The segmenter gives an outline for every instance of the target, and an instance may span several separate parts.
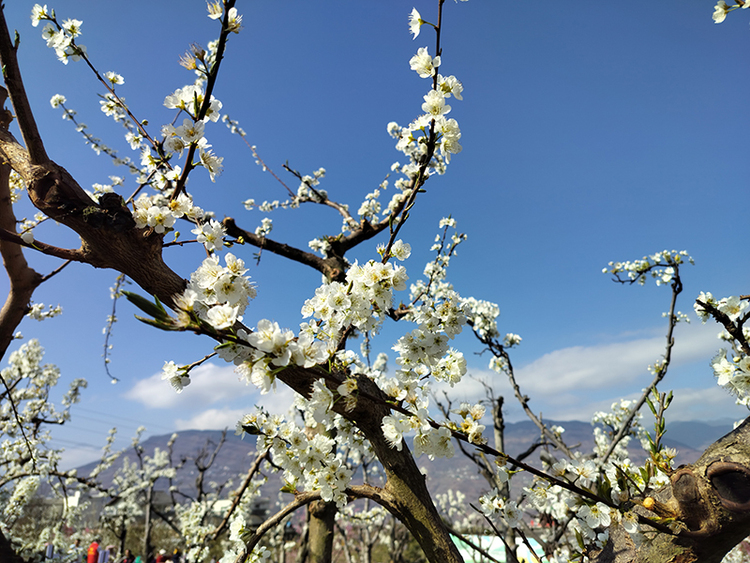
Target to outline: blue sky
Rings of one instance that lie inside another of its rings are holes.
[[[501,332],[518,332],[524,340],[513,356],[522,388],[547,419],[585,419],[620,396],[635,396],[651,380],[646,368],[662,355],[669,293],[664,287],[619,287],[600,272],[609,261],[634,259],[664,249],[688,249],[697,265],[685,269],[680,309],[692,313],[692,301],[702,289],[718,296],[748,293],[747,231],[740,211],[748,207],[747,131],[750,83],[744,58],[750,36],[748,12],[734,11],[720,26],[712,22],[713,2],[693,0],[534,4],[474,0],[445,4],[442,73],[456,75],[464,84],[464,102],[452,100],[452,115],[461,125],[463,152],[454,157],[445,176],[432,178],[402,233],[414,250],[406,265],[413,279],[420,276],[440,218],[451,213],[468,237],[452,265],[451,279],[459,293],[499,303]],[[334,198],[357,209],[364,196],[378,186],[400,155],[385,130],[389,120],[406,124],[417,116],[429,83],[410,71],[408,61],[420,46],[434,51],[434,34],[427,28],[413,41],[405,25],[412,6],[433,21],[436,1],[345,3],[336,0],[271,2],[239,2],[245,29],[231,38],[215,93],[227,114],[239,121],[264,160],[294,188],[297,183],[281,169],[285,161],[304,174],[323,166],[328,172],[321,186]],[[192,335],[161,333],[135,321],[129,304],[119,302],[111,369],[121,382],[111,385],[102,364],[103,326],[113,304],[108,295],[116,274],[75,264],[37,291],[34,301],[62,305],[65,314],[41,324],[27,319],[20,329],[26,338],[39,338],[47,352],[46,360],[61,367],[63,384],[82,376],[90,382],[70,424],[54,432],[72,464],[96,455],[110,426],[118,426],[122,448],[140,423],[153,435],[191,427],[225,427],[257,403],[283,410],[291,395],[264,396],[238,382],[230,367],[216,363],[195,374],[193,385],[177,396],[158,376],[165,359],[186,364],[210,352],[210,343]],[[174,115],[162,105],[164,97],[194,79],[177,61],[193,41],[204,45],[218,33],[202,2],[165,1],[157,3],[68,0],[52,6],[60,17],[83,20],[81,41],[100,71],[116,71],[126,79],[118,91],[155,135]],[[113,174],[126,176],[124,195],[135,189],[134,180],[83,145],[74,130],[48,102],[54,93],[63,94],[94,135],[134,158],[119,129],[97,109],[101,88],[83,63],[60,64],[30,22],[31,2],[8,3],[5,17],[22,35],[19,55],[27,90],[50,155],[87,188]],[[284,199],[284,190],[255,164],[247,147],[220,124],[207,127],[206,135],[224,161],[225,171],[214,185],[200,169],[188,185],[198,204],[253,230],[264,214],[244,210],[240,201]],[[744,413],[714,382],[708,363],[718,348],[717,329],[694,321],[678,328],[673,368],[663,386],[676,390],[671,419],[741,418]],[[266,253],[250,271],[259,293],[244,317],[248,324],[267,317],[294,329],[300,321],[299,307],[321,281],[319,275]],[[274,211],[274,239],[304,247],[310,238],[338,232],[341,222],[332,210]],[[507,394],[507,383],[487,371],[487,358],[465,334],[458,340],[473,373]],[[200,248],[167,250],[165,260],[186,278],[200,262]],[[62,228],[39,229],[37,239],[76,247],[78,243]],[[409,326],[389,326],[376,344],[385,352]],[[480,385],[469,379],[454,391],[459,398],[477,399]],[[41,273],[56,267],[53,259],[28,257]],[[376,239],[352,256],[364,260],[373,257]],[[523,416],[508,396],[509,420]],[[253,248],[235,250],[251,264]],[[29,205],[21,204],[16,215],[32,215]]]

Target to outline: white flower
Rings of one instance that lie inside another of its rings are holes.
[[[215,182],[215,177],[221,174],[223,167],[223,157],[218,157],[210,150],[205,150],[201,147],[200,154],[200,160],[203,165],[208,171],[212,182]]]
[[[226,329],[234,325],[238,317],[238,306],[233,307],[225,303],[225,304],[215,306],[209,309],[206,315],[208,321],[212,326],[218,330]]]
[[[221,0],[217,0],[213,3],[207,3],[208,17],[215,20],[221,18],[223,14],[223,5]]]
[[[187,386],[190,384],[190,379],[187,375],[187,373],[183,371],[172,361],[169,361],[164,364],[162,371],[162,380],[168,380],[174,389],[179,393]]]
[[[73,19],[68,19],[63,22],[62,27],[71,37],[75,38],[81,34],[81,26],[83,22],[79,20]]]
[[[225,235],[224,227],[217,221],[212,219],[208,222],[204,223],[191,231],[193,233],[197,235],[197,241],[204,244],[207,251],[212,252],[219,249],[223,246],[223,238]]]
[[[227,27],[228,31],[238,34],[241,29],[242,16],[238,15],[237,8],[231,8],[228,13],[228,22]]]
[[[391,447],[401,451],[403,443],[403,436],[405,432],[409,431],[411,427],[408,421],[396,418],[393,416],[387,416],[382,419],[382,429],[384,436]]]
[[[169,207],[153,206],[147,210],[147,224],[149,227],[153,227],[155,232],[161,234],[173,226],[176,220]]]
[[[410,13],[409,20],[409,31],[413,36],[413,40],[419,35],[422,23],[424,23],[419,12],[414,7]]]
[[[578,517],[584,519],[587,525],[592,529],[596,528],[600,526],[606,527],[611,524],[610,509],[604,504],[599,502],[591,506],[585,505],[580,508],[577,513]]]
[[[729,9],[725,1],[721,0],[715,5],[715,10],[712,16],[713,21],[718,24],[718,23],[722,23],[725,19]]]
[[[458,100],[462,100],[463,85],[456,77],[452,75],[446,78],[441,75],[438,75],[438,88],[442,91],[446,98],[450,97],[452,95]]]
[[[626,532],[631,533],[636,533],[639,527],[638,522],[638,518],[637,514],[631,511],[622,514],[621,523]]]
[[[124,80],[122,76],[112,71],[105,72],[105,78],[113,85],[120,85],[124,83]]]
[[[182,125],[174,129],[174,135],[179,136],[186,145],[190,145],[192,143],[196,143],[203,137],[205,124],[202,121],[196,122],[189,118],[185,118]]]
[[[435,90],[431,90],[423,97],[425,101],[422,105],[422,110],[431,117],[435,118],[446,114],[451,111],[451,106],[445,103],[445,97],[442,92]]]
[[[32,21],[32,26],[37,27],[40,21],[44,19],[49,19],[50,17],[54,17],[54,10],[48,12],[47,5],[42,6],[38,4],[35,4],[32,9],[31,17]]]
[[[522,520],[522,512],[514,501],[508,501],[503,508],[503,514],[507,523],[509,527],[513,528],[518,527]]]
[[[411,252],[411,246],[399,239],[392,245],[391,250],[391,255],[395,258],[401,261],[405,260],[410,256]]]
[[[748,302],[737,296],[729,296],[721,299],[716,305],[717,309],[728,316],[732,321],[736,321],[741,314],[748,308]]]
[[[53,108],[57,108],[58,107],[66,102],[66,100],[65,96],[59,94],[55,94],[50,100],[50,103]]]
[[[410,59],[410,68],[418,73],[420,77],[427,78],[435,75],[436,69],[440,64],[440,56],[433,58],[430,56],[426,47],[418,48],[417,54]]]

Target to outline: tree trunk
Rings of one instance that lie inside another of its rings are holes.
[[[144,529],[143,542],[142,546],[143,560],[147,562],[151,551],[150,534],[152,525],[151,516],[153,489],[153,484],[151,484],[146,492],[146,499]]]
[[[501,452],[505,452],[504,441],[504,419],[502,410],[504,399],[501,395],[494,402],[492,411],[495,449]],[[511,562],[517,561],[516,548],[516,535],[515,531],[512,527],[508,526],[504,532],[506,561]],[[510,500],[510,483],[509,480],[502,483],[496,483],[502,496],[506,501]]]
[[[401,450],[391,447],[382,433],[382,419],[391,412],[385,395],[372,380],[364,376],[357,376],[358,391],[362,396],[350,410],[346,409],[343,401],[335,402],[333,409],[356,425],[369,441],[378,459],[383,466],[387,478],[385,486],[372,498],[404,523],[419,544],[430,563],[464,563],[462,558],[441,519],[426,485],[425,479],[407,446],[403,443]],[[276,375],[280,380],[304,396],[309,396],[313,383],[317,379],[323,379],[334,391],[340,382],[333,382],[331,374],[319,368],[306,369],[295,366],[290,366]]]
[[[0,311],[0,358],[4,356],[7,349],[13,339],[15,331],[25,315],[32,295],[34,291],[42,281],[42,276],[29,267],[23,254],[22,247],[15,243],[0,239],[0,251],[10,284],[10,290],[5,303]],[[12,233],[16,233],[17,223],[12,206],[9,184],[11,168],[7,163],[0,163],[0,228]],[[8,112],[2,107],[5,101],[6,92],[0,88],[0,129],[7,131],[9,120],[7,116]]]
[[[652,562],[709,563],[720,563],[726,553],[750,534],[750,417],[737,428],[710,446],[694,464],[681,467],[671,475],[669,484],[654,495],[656,506],[663,516],[672,515],[686,527],[676,536],[654,530],[641,524],[641,537],[632,537],[619,526],[611,528],[609,541],[603,550],[591,555],[594,563],[648,563]],[[638,506],[639,513],[653,518],[655,514]]]
[[[1,528],[0,531],[0,560],[4,563],[26,563],[15,551],[7,537],[3,533]]]
[[[308,531],[307,540],[308,546],[306,563],[331,563],[333,552],[334,527],[337,510],[335,503],[320,500],[314,501],[308,506]]]

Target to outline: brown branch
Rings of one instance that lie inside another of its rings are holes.
[[[232,503],[223,520],[211,534],[211,540],[215,541],[224,530],[228,524],[231,516],[239,504],[245,491],[249,486],[256,473],[259,471],[261,463],[268,458],[268,451],[258,453],[254,462],[248,471],[244,481],[234,494],[234,498]]]
[[[386,402],[387,398],[374,381],[363,375],[355,375],[359,392],[378,400],[358,400],[349,411],[343,401],[334,402],[333,410],[355,424],[370,443],[385,472],[386,482],[380,497],[384,502],[390,498],[397,501],[384,504],[385,508],[405,524],[422,548],[428,560],[456,563],[461,561],[460,555],[441,521],[426,485],[425,478],[420,471],[412,454],[406,445],[402,444],[401,450],[393,448],[386,439],[382,430],[382,419],[391,412],[391,406]],[[314,380],[321,378],[330,386],[336,385],[325,370],[319,367],[308,369],[290,365],[276,377],[303,396],[309,397]]]
[[[228,27],[230,9],[234,6],[236,0],[226,0],[224,4],[224,13],[222,23],[222,29],[218,41],[215,60],[207,76],[206,85],[206,89],[203,101],[198,113],[195,117],[196,121],[200,121],[205,117],[210,105],[210,100],[218,75],[219,68],[222,60],[228,36],[231,32]],[[185,184],[190,173],[194,167],[193,160],[196,150],[197,144],[193,143],[189,147],[183,171],[180,177],[177,181],[171,199],[175,200],[185,188]]]
[[[63,260],[79,262],[86,262],[84,255],[78,249],[67,249],[61,248],[36,240],[32,243],[26,243],[17,233],[4,229],[0,229],[0,241],[11,243],[41,252],[43,254],[63,259]],[[51,276],[48,274],[47,278]]]
[[[125,207],[103,207],[92,200],[65,169],[51,161],[41,165],[35,164],[30,155],[9,132],[0,130],[0,156],[23,178],[33,205],[48,216],[74,230],[82,239],[82,247],[74,252],[39,243],[35,245],[41,250],[61,258],[85,262],[95,267],[112,269],[124,273],[149,293],[156,296],[168,306],[172,307],[174,296],[183,293],[186,282],[165,264],[161,255],[163,236],[136,227],[130,211]]]
[[[31,164],[41,165],[50,161],[47,155],[40,135],[25,91],[16,55],[16,47],[11,40],[4,14],[4,7],[0,4],[0,65],[2,65],[4,80],[9,92],[19,126],[30,157]]]
[[[346,265],[342,258],[332,257],[324,259],[311,253],[265,237],[258,236],[237,226],[234,218],[226,217],[222,223],[228,235],[238,239],[240,238],[252,245],[299,263],[309,266],[322,273],[329,279],[339,281],[343,280],[346,270]]]
[[[672,285],[672,294],[669,313],[668,312],[669,322],[666,338],[666,344],[663,362],[655,368],[655,377],[647,388],[645,388],[640,398],[630,410],[626,418],[621,425],[609,446],[601,462],[602,464],[606,463],[614,451],[618,443],[623,439],[630,428],[635,417],[645,403],[650,393],[666,375],[671,361],[671,352],[674,345],[674,340],[673,333],[678,320],[675,315],[677,298],[681,292],[683,287],[679,275],[679,264],[674,265],[675,270],[674,279]]]
[[[0,357],[4,356],[13,338],[16,329],[26,314],[33,292],[43,280],[42,276],[30,267],[26,261],[20,246],[5,240],[0,235],[0,252],[9,281],[10,286],[8,295],[0,313]],[[9,186],[10,167],[5,164],[0,164],[0,230],[11,229],[15,230],[16,220],[12,207]]]

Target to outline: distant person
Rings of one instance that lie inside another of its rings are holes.
[[[125,549],[124,555],[123,556],[119,561],[119,563],[134,563],[136,558],[135,557],[132,553],[130,549]]]
[[[84,551],[81,546],[81,540],[82,539],[78,538],[69,546],[66,561],[70,563],[82,563],[83,559],[83,553]]]
[[[155,560],[155,563],[164,563],[168,561],[168,557],[166,555],[166,550],[164,549],[160,549],[157,556]]]
[[[93,542],[90,545],[87,551],[87,560],[86,558],[87,563],[98,563],[99,557],[99,542],[102,541],[98,538],[95,538]]]
[[[115,552],[114,546],[110,545],[105,548],[99,551],[99,556],[98,563],[110,563],[110,559],[111,559]]]

